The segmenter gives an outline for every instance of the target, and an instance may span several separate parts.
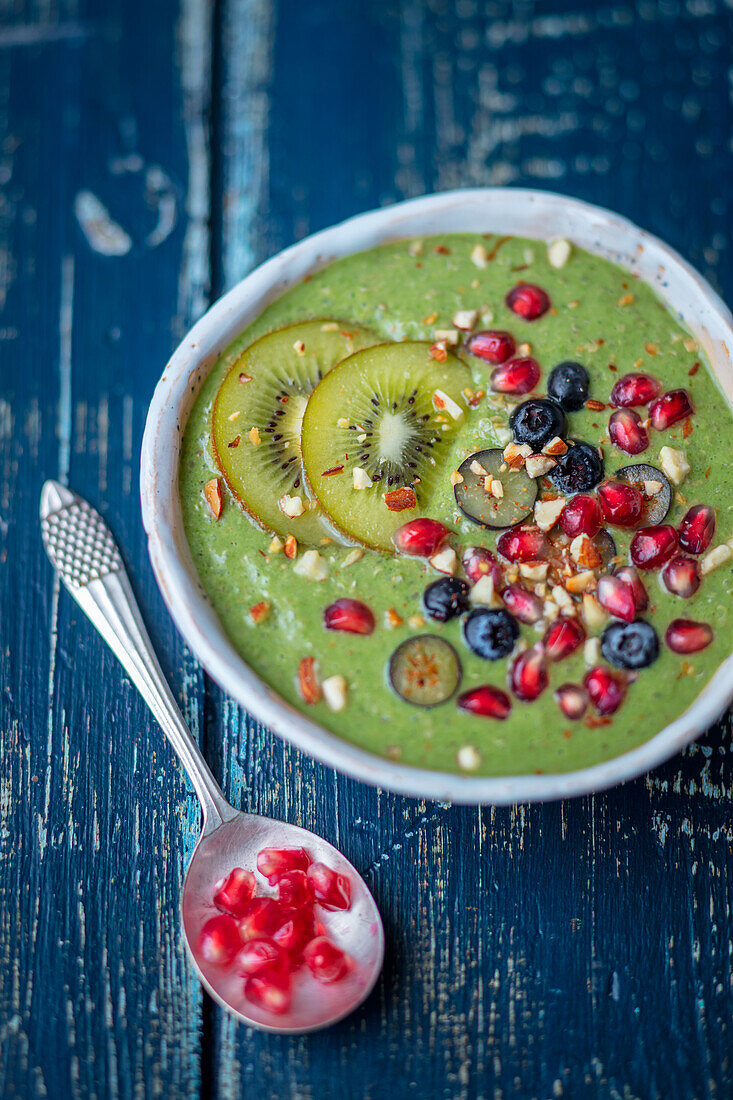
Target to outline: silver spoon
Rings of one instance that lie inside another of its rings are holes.
[[[378,977],[383,962],[384,934],[380,915],[370,891],[352,864],[332,845],[310,831],[279,821],[238,811],[228,803],[186,725],[154,654],[114,539],[104,520],[88,503],[56,481],[46,481],[41,492],[40,513],[43,542],[51,562],[71,594],[121,662],[158,721],[191,780],[202,807],[202,831],[186,874],[181,901],[183,931],[189,954],[202,983],[212,997],[244,1023],[274,1033],[301,1033],[323,1028],[348,1015],[367,997]],[[216,913],[211,900],[215,884],[235,867],[255,869],[257,852],[264,847],[305,848],[314,860],[322,861],[351,880],[352,903],[349,910],[318,913],[330,938],[352,957],[353,965],[347,977],[333,984],[319,983],[303,966],[294,974],[292,1006],[283,1016],[270,1013],[244,998],[244,979],[233,970],[211,964],[201,957],[197,941],[204,922]]]

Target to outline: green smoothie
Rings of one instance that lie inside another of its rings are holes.
[[[665,590],[658,569],[644,572],[650,607],[644,614],[661,641],[657,660],[628,678],[625,701],[614,714],[600,720],[591,706],[582,720],[570,721],[558,706],[554,691],[564,683],[582,684],[589,667],[587,646],[548,666],[549,686],[532,703],[513,697],[510,714],[502,721],[466,712],[452,699],[432,708],[410,706],[392,690],[386,675],[390,656],[406,639],[425,632],[448,640],[460,657],[462,693],[488,683],[506,691],[511,658],[486,661],[466,647],[460,616],[440,624],[426,616],[421,600],[426,586],[440,576],[426,560],[364,548],[362,555],[336,540],[318,546],[322,579],[312,579],[295,569],[306,547],[293,560],[240,506],[224,484],[211,447],[212,407],[223,378],[248,344],[283,325],[332,317],[370,329],[383,341],[441,341],[466,364],[473,380],[470,404],[443,452],[428,514],[445,522],[459,557],[466,546],[485,546],[495,553],[499,531],[476,526],[457,509],[453,474],[470,454],[510,442],[509,415],[526,397],[494,393],[490,383],[493,364],[465,350],[465,334],[456,332],[455,317],[474,313],[473,330],[509,330],[517,345],[516,355],[535,358],[542,372],[533,394],[543,395],[552,366],[569,359],[584,364],[590,375],[590,406],[568,414],[569,436],[602,447],[606,478],[637,461],[661,467],[660,450],[665,446],[685,454],[690,470],[673,488],[673,503],[665,523],[677,526],[691,505],[706,504],[715,508],[717,525],[711,549],[733,537],[733,425],[731,411],[693,339],[645,283],[607,261],[573,247],[562,267],[552,265],[544,242],[458,234],[397,242],[334,262],[274,302],[223,354],[202,386],[185,428],[179,482],[185,529],[200,580],[235,648],[252,668],[287,701],[342,738],[373,753],[414,766],[487,775],[568,771],[596,764],[641,745],[690,705],[733,647],[733,563],[730,557],[706,572],[696,593],[686,600]],[[662,431],[651,431],[648,449],[633,457],[609,443],[610,390],[619,377],[635,371],[650,373],[669,391],[685,388],[693,399],[695,415]],[[370,635],[349,634],[324,629],[324,609],[345,596],[368,604],[377,625]],[[347,686],[346,706],[336,712],[323,700],[306,704],[297,670],[311,656],[322,678],[344,676]],[[706,649],[683,656],[663,644],[668,624],[680,617],[711,625],[715,637]],[[538,285],[550,297],[551,309],[529,322],[507,306],[505,296],[519,282]],[[222,485],[222,507],[216,519],[204,488],[217,477]],[[626,561],[633,530],[613,526],[618,557]],[[542,638],[548,622],[521,626],[521,638],[531,646]],[[611,618],[586,630],[600,635]],[[243,424],[243,441],[253,425]]]

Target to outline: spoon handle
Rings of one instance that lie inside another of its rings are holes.
[[[158,721],[192,782],[202,807],[205,832],[215,828],[235,812],[229,805],[191,734],[162,672],[146,630],[113,535],[102,517],[84,500],[57,482],[47,480],[41,492],[40,513],[43,543],[50,560],[68,590],[118,658]]]

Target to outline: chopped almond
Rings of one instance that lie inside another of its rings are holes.
[[[260,444],[261,440],[259,431],[257,427],[252,427],[249,432],[248,436],[252,444],[256,446]]]
[[[658,355],[658,348],[656,344],[649,342],[645,342],[645,351],[652,357]]]
[[[268,552],[274,554],[281,552],[283,550],[284,544],[282,540],[276,535],[272,539],[268,547]]]
[[[223,506],[223,499],[220,478],[213,478],[207,482],[204,488],[204,494],[211,512],[215,519],[219,519],[221,515]]]
[[[485,269],[488,265],[488,252],[484,245],[479,243],[475,245],[470,255],[471,262],[479,269]]]
[[[464,411],[450,396],[441,390],[436,390],[433,397],[433,402],[436,408],[447,411],[453,420],[460,420],[464,415]]]
[[[343,428],[349,428],[350,422],[348,418],[344,417],[340,417],[337,421],[337,426]]]
[[[297,495],[293,495],[283,494],[278,501],[278,505],[283,514],[290,518],[296,518],[302,515],[305,510],[302,498]]]
[[[338,322],[326,322],[321,325],[321,332],[329,332],[338,331],[339,327]]]
[[[296,340],[293,347],[297,354],[301,356],[305,354],[305,343],[301,340]]]
[[[683,341],[683,345],[688,352],[694,353],[698,351],[699,347],[697,341],[692,337],[688,337]]]
[[[543,582],[546,580],[549,567],[549,562],[534,561],[536,562],[524,562],[519,564],[519,572],[522,577],[533,582]]]
[[[329,573],[328,562],[314,549],[309,549],[304,552],[293,568],[294,572],[308,580],[319,582],[325,581],[328,577]]]
[[[724,543],[715,547],[707,552],[701,560],[699,568],[701,576],[705,576],[710,572],[716,569],[726,562],[730,560],[733,553],[728,545]]]
[[[385,626],[389,629],[394,629],[402,625],[403,619],[394,608],[390,608],[385,613]]]
[[[291,560],[297,558],[298,548],[297,541],[293,535],[288,535],[285,541],[284,548],[285,557]]]
[[[364,554],[364,550],[360,548],[354,548],[348,553],[341,564],[341,568],[347,568],[354,564],[363,558]]]
[[[557,239],[548,244],[547,253],[548,261],[553,268],[558,269],[563,268],[570,258],[571,252],[571,245],[566,239]]]
[[[424,617],[420,614],[416,614],[408,617],[408,624],[411,628],[416,629],[420,629],[425,625],[425,621]]]
[[[608,615],[596,598],[588,592],[584,592],[582,600],[582,614],[587,626],[591,630],[600,630],[605,624],[608,618]]]
[[[363,490],[372,486],[373,482],[367,471],[360,467],[356,466],[353,470],[353,486],[355,490]]]
[[[313,657],[305,657],[300,661],[298,669],[298,683],[302,698],[306,704],[313,704],[319,701],[321,697],[321,688],[318,673],[318,667],[316,661]]]
[[[457,470],[453,470],[450,476],[450,481],[453,486],[460,484],[464,482],[464,478]]]
[[[457,569],[458,559],[455,551],[451,546],[446,546],[430,557],[430,564],[438,571],[453,576]]]
[[[447,361],[447,350],[444,344],[437,342],[429,348],[429,353],[432,358],[438,362],[443,362]]]
[[[519,345],[517,349],[518,356],[525,358],[531,355],[532,351],[532,345],[526,342]]]
[[[650,480],[648,481],[644,481],[644,489],[645,495],[650,497],[658,494],[663,489],[663,483],[657,480]]]
[[[478,462],[475,458],[471,463],[469,468],[472,473],[478,477],[486,478],[490,476],[488,472],[483,465]]]
[[[523,444],[519,445],[513,442],[509,442],[504,449],[503,453],[503,457],[508,464],[513,468],[520,468],[528,457],[532,454],[532,448],[527,444]]]
[[[539,501],[535,503],[534,510],[534,518],[538,527],[545,532],[550,530],[555,524],[559,518],[565,506],[565,499],[561,497],[547,501]]]
[[[574,595],[583,593],[595,585],[595,573],[591,570],[584,570],[568,578],[565,582],[565,586],[568,592]]]
[[[586,640],[584,644],[583,653],[585,663],[588,667],[592,667],[598,664],[602,657],[600,637],[591,637]]]
[[[252,381],[254,377],[244,372],[239,372],[238,379],[239,383],[244,384]]]
[[[532,454],[525,460],[525,468],[527,473],[530,478],[535,479],[546,474],[557,465],[557,461],[548,455],[538,454]]]
[[[681,484],[690,471],[690,466],[686,456],[685,452],[668,446],[663,446],[660,450],[660,464],[663,471],[670,481],[677,486]]]
[[[552,456],[557,456],[565,454],[569,450],[567,443],[559,437],[555,435],[543,448],[543,453]]]
[[[435,329],[434,334],[436,341],[449,346],[455,346],[458,344],[460,337],[460,333],[455,329]]]
[[[328,707],[334,712],[339,712],[345,709],[347,701],[347,681],[343,675],[338,674],[327,678],[323,681],[322,686],[323,697]]]
[[[458,329],[466,331],[472,330],[476,323],[478,316],[478,310],[474,309],[472,310],[460,310],[456,311],[451,319],[453,325]]]
[[[239,418],[241,414],[240,410],[235,412],[229,415],[227,419],[228,419],[228,421],[232,422]]]
[[[270,603],[266,601],[262,601],[250,607],[250,615],[254,623],[259,623],[265,620],[269,615],[271,607]]]
[[[570,545],[570,554],[574,561],[579,565],[582,570],[599,568],[603,563],[603,559],[589,537],[585,534],[581,534],[574,538]]]
[[[495,590],[493,578],[490,574],[484,574],[473,584],[470,590],[469,597],[472,603],[477,605],[490,606],[494,603],[495,597]]]
[[[568,592],[560,585],[554,585],[551,590],[551,594],[552,598],[559,608],[561,612],[568,615],[572,615],[576,614],[576,607],[574,602]]]
[[[490,487],[491,495],[496,499],[503,499],[504,495],[504,488],[502,482],[497,479],[492,479]]]
[[[627,306],[631,305],[634,301],[634,295],[629,293],[624,295],[619,299],[618,304],[621,306]]]
[[[388,510],[397,512],[415,508],[417,504],[416,496],[413,487],[402,487],[383,494]]]

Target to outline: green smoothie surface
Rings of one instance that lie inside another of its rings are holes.
[[[509,330],[518,345],[517,355],[532,355],[543,370],[534,394],[543,395],[552,366],[567,359],[582,363],[591,375],[590,397],[607,408],[568,413],[569,435],[602,446],[606,475],[638,461],[660,466],[660,448],[666,445],[684,452],[691,470],[677,487],[666,523],[677,526],[691,504],[714,506],[718,523],[712,547],[733,538],[733,421],[731,410],[695,342],[646,283],[609,262],[574,247],[562,268],[551,266],[545,242],[461,234],[398,242],[333,262],[274,302],[227,348],[202,385],[185,428],[179,478],[185,530],[198,574],[228,637],[250,667],[290,703],[340,737],[368,751],[412,766],[460,772],[459,752],[474,774],[489,775],[569,771],[596,764],[641,745],[688,708],[733,646],[733,560],[707,573],[694,596],[684,600],[664,590],[657,569],[643,574],[651,605],[644,615],[660,635],[660,657],[629,683],[624,705],[601,723],[590,708],[584,720],[570,722],[559,709],[553,693],[564,682],[581,683],[588,668],[583,647],[549,668],[550,686],[532,703],[512,698],[511,714],[504,721],[468,714],[452,700],[430,709],[408,705],[388,685],[386,670],[390,655],[406,638],[425,632],[443,637],[454,645],[462,667],[461,693],[488,682],[507,691],[508,659],[486,662],[466,648],[458,618],[442,624],[426,618],[421,605],[422,592],[439,575],[425,560],[368,550],[351,565],[352,547],[335,542],[317,547],[328,574],[317,582],[295,572],[294,561],[270,548],[273,533],[260,529],[224,486],[220,518],[214,518],[203,487],[220,473],[211,450],[211,409],[224,376],[243,350],[257,338],[284,325],[316,318],[335,318],[370,328],[385,341],[435,341],[459,311],[479,311],[475,329]],[[482,545],[495,552],[499,532],[475,526],[458,511],[450,475],[470,453],[508,443],[508,416],[525,397],[496,395],[488,384],[493,365],[458,349],[481,396],[453,437],[429,509],[450,528],[455,549]],[[649,449],[635,457],[619,451],[608,441],[609,395],[615,380],[634,370],[658,377],[665,390],[688,389],[696,410],[686,430],[681,422],[651,435]],[[307,706],[299,689],[298,668],[304,657],[315,657],[322,677],[344,675],[349,689],[345,709],[334,713],[323,700]],[[327,631],[323,623],[324,609],[342,596],[362,600],[373,612],[377,628],[368,636]],[[709,623],[715,634],[711,646],[686,657],[671,652],[662,641],[668,624],[678,617]],[[506,307],[505,294],[519,281],[539,285],[550,297],[552,309],[530,323]],[[626,562],[633,531],[612,527],[619,555]],[[521,626],[521,637],[530,645],[541,639],[547,624]],[[270,612],[258,622],[249,609],[267,603]]]

